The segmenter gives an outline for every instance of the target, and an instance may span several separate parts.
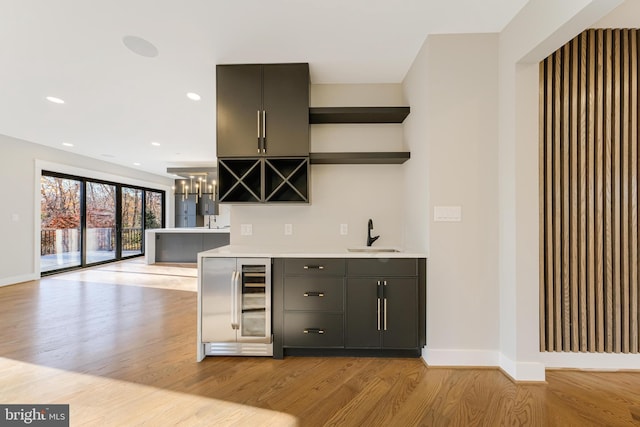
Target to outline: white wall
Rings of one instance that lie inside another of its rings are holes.
[[[172,180],[63,151],[0,135],[0,180],[3,184],[2,199],[0,203],[0,234],[2,241],[0,248],[0,286],[39,278],[39,242],[40,220],[39,202],[40,186],[39,178],[41,169],[74,174],[88,177],[115,181],[167,191],[168,200],[170,200],[170,188]],[[172,213],[172,204],[166,209]]]
[[[310,181],[311,205],[231,205],[231,243],[235,245],[286,245],[290,247],[341,249],[354,246],[364,246],[366,242],[368,218],[373,219],[374,227],[372,234],[381,236],[375,246],[385,246],[404,247],[402,232],[402,213],[404,204],[403,183],[403,165],[312,165]],[[310,127],[311,152],[358,151],[403,151],[403,126],[398,124],[317,124]],[[310,106],[392,106],[405,105],[401,84],[384,84],[380,85],[312,85]],[[251,224],[254,233],[250,236],[240,236],[240,224]],[[284,235],[284,224],[293,224],[293,234],[289,236]],[[340,235],[340,224],[348,224],[348,235]]]
[[[406,173],[407,208],[405,218],[406,233],[413,245],[428,248],[427,347],[424,357],[429,365],[497,365],[499,348],[497,257],[497,95],[498,37],[494,34],[483,34],[429,36],[415,60],[404,82],[405,94],[413,110],[405,126],[405,138],[412,154]],[[433,222],[434,206],[462,206],[462,222]]]

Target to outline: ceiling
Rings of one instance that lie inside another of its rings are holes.
[[[500,32],[527,0],[268,0],[0,0],[0,97],[0,134],[6,135],[168,177],[166,170],[171,167],[210,167],[215,164],[215,64],[222,63],[309,62],[312,83],[400,83],[428,34],[488,32]],[[125,47],[124,36],[135,36],[147,40],[157,48],[157,57],[140,56]],[[63,99],[65,104],[55,104],[46,100],[47,95]],[[188,100],[186,92],[201,94],[201,101]]]

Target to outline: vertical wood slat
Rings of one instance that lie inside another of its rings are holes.
[[[595,245],[596,249],[595,258],[596,267],[595,278],[596,326],[596,347],[598,352],[604,352],[605,348],[604,341],[604,308],[605,304],[604,285],[604,217],[603,202],[604,198],[603,175],[603,134],[604,90],[604,78],[603,74],[604,70],[602,54],[603,50],[603,30],[596,30],[594,35],[596,39],[596,73],[595,88],[596,92],[595,115],[596,120],[595,131],[595,173],[596,187],[595,202],[596,206],[595,219]]]
[[[638,220],[638,122],[638,61],[639,35],[637,30],[587,30],[540,64],[540,195],[540,278],[541,349],[545,351],[640,352],[640,296],[638,266],[640,247]]]
[[[561,117],[561,96],[559,88],[561,87],[561,53],[560,50],[555,53],[553,63],[553,136],[554,140],[553,165],[553,226],[554,282],[554,299],[555,349],[562,349],[562,285],[563,281],[562,276],[562,242],[561,237],[562,227],[561,194],[562,196],[561,178],[561,125],[560,121]]]
[[[562,50],[559,64],[561,84],[561,90],[558,90],[561,102],[561,120],[560,124],[561,132],[561,168],[562,178],[561,182],[562,196],[562,203],[561,210],[562,214],[561,237],[562,267],[562,320],[562,348],[565,352],[570,350],[571,328],[571,306],[570,283],[570,198],[571,192],[569,176],[570,172],[570,133],[569,102],[570,98],[569,93],[569,46],[567,43]]]
[[[571,189],[570,200],[570,237],[571,241],[570,254],[570,294],[571,334],[570,351],[579,351],[579,295],[578,290],[579,270],[578,233],[578,220],[581,215],[578,209],[578,152],[579,148],[578,139],[578,133],[580,125],[578,104],[579,100],[578,85],[578,43],[576,39],[572,45],[566,48],[572,47],[566,52],[571,55],[570,62],[565,58],[567,72],[564,76],[568,79],[571,72],[570,93],[565,96],[568,100],[567,107],[572,106],[567,113],[570,117],[570,185]]]
[[[587,304],[587,245],[587,193],[587,107],[587,67],[586,63],[587,41],[587,33],[583,32],[580,36],[579,47],[575,52],[579,51],[580,64],[576,64],[575,68],[579,68],[580,72],[578,74],[580,80],[579,97],[579,110],[578,117],[580,128],[579,132],[580,156],[580,167],[578,172],[580,179],[580,198],[579,203],[580,215],[579,244],[580,248],[579,259],[580,266],[579,275],[579,322],[580,326],[579,349],[574,351],[586,352],[588,343]]]
[[[638,38],[640,32],[631,29],[629,54],[631,63],[629,77],[630,82],[629,99],[630,110],[629,133],[630,155],[630,193],[630,232],[631,236],[629,264],[632,266],[629,274],[630,290],[631,326],[630,330],[631,338],[629,352],[637,354],[640,350],[637,345],[640,341],[640,321],[638,317],[639,297],[638,286],[638,147],[638,49]]]
[[[589,43],[588,48],[588,73],[589,77],[588,90],[589,94],[588,117],[588,195],[589,199],[588,206],[588,235],[589,239],[588,256],[588,275],[590,282],[588,289],[588,301],[589,305],[588,318],[589,337],[588,342],[588,349],[591,353],[597,351],[596,340],[596,297],[595,293],[596,289],[596,260],[595,237],[596,228],[595,205],[596,198],[595,175],[595,143],[596,139],[595,116],[596,95],[595,76],[596,67],[595,42],[596,35],[594,31],[585,32],[588,36]]]
[[[613,151],[612,164],[612,200],[611,204],[612,216],[612,267],[613,274],[612,289],[612,307],[610,312],[612,335],[611,339],[612,351],[621,353],[621,334],[622,330],[621,317],[621,260],[620,235],[621,199],[620,186],[621,173],[620,152],[621,145],[620,134],[620,77],[620,30],[612,30],[612,75],[609,80],[613,85],[611,98],[612,106],[612,126],[611,142]]]

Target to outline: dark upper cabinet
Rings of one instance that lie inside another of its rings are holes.
[[[294,64],[254,64],[220,65],[216,66],[217,108],[217,154],[218,158],[233,157],[280,156],[309,156],[309,66],[305,63]]]
[[[217,203],[213,194],[203,193],[198,204],[199,215],[217,215],[218,213],[216,203]]]

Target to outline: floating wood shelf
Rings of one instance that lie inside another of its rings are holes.
[[[320,152],[316,153],[310,153],[309,157],[311,164],[401,164],[407,161],[410,157],[410,152]]]
[[[314,107],[309,109],[309,120],[310,124],[345,123],[402,123],[410,111],[410,107]]]

